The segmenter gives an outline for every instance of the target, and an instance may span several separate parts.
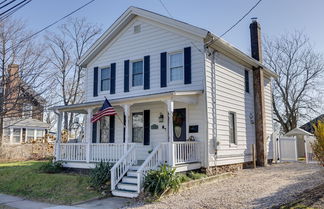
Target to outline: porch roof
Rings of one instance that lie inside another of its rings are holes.
[[[174,101],[182,102],[191,104],[195,104],[199,101],[198,100],[197,96],[203,93],[202,89],[197,91],[174,91],[159,93],[135,96],[126,97],[114,99],[110,99],[108,98],[112,106],[120,106],[124,104],[132,104],[148,102],[160,101],[164,101],[170,99]],[[86,114],[86,109],[89,108],[96,108],[100,107],[103,103],[103,100],[98,100],[100,101],[86,102],[77,104],[69,105],[55,106],[49,109],[54,111],[69,112],[74,112]]]

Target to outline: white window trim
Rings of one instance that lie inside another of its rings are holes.
[[[180,50],[175,51],[171,52],[168,52],[167,55],[167,82],[169,85],[173,85],[184,84],[184,50],[182,49]],[[182,53],[183,58],[182,62],[183,61],[182,65],[183,67],[183,79],[181,80],[171,81],[171,70],[170,63],[171,65],[170,60],[171,60],[170,57],[171,55],[178,54],[178,53]]]
[[[102,69],[104,69],[109,68],[110,70],[110,74],[111,72],[111,67],[109,64],[108,66],[104,66],[99,68],[99,74],[98,72],[99,76],[99,82],[98,80],[99,84],[98,83],[99,92],[111,93],[110,92],[110,88],[109,86],[109,90],[101,90],[101,81],[102,81],[101,77],[102,79],[101,74]],[[111,81],[111,74],[110,76],[110,83]]]
[[[131,90],[142,90],[144,87],[144,59],[142,58],[138,59],[135,59],[130,61],[130,69],[129,84]],[[143,83],[142,81],[142,85],[137,86],[133,86],[133,63],[136,62],[140,62],[138,61],[142,61],[143,65],[142,74],[143,78],[142,79]]]

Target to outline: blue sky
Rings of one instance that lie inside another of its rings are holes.
[[[258,17],[259,22],[261,23],[263,35],[271,37],[296,30],[304,31],[304,33],[310,37],[311,42],[318,51],[324,52],[324,46],[323,23],[324,15],[323,11],[324,5],[324,0],[263,0],[256,9],[228,34],[223,38],[248,54],[250,53],[249,36],[249,25],[251,21],[251,17]],[[217,35],[221,34],[225,31],[255,4],[258,0],[162,0],[174,18],[206,29]],[[167,13],[158,0],[96,0],[96,1],[75,14],[74,16],[86,16],[90,22],[96,23],[102,26],[104,30],[108,28],[129,6],[135,6],[143,8],[168,16]],[[30,29],[36,31],[89,1],[90,0],[33,0],[30,4],[18,11],[13,16],[24,19]]]

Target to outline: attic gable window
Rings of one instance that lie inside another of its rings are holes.
[[[101,91],[106,91],[110,90],[111,74],[111,69],[108,67],[106,68],[101,69]]]
[[[183,53],[181,52],[176,52],[178,53],[173,53],[169,55],[169,60],[170,60],[169,64],[170,74],[170,80],[171,82],[175,81],[179,81],[184,79],[184,62]]]
[[[141,25],[135,25],[134,28],[134,34],[139,33],[141,30]]]

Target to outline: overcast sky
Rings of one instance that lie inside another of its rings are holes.
[[[295,30],[300,30],[310,37],[312,43],[316,49],[324,53],[324,36],[323,32],[324,12],[324,0],[263,0],[253,12],[228,34],[223,38],[246,53],[250,54],[249,35],[249,25],[251,21],[251,17],[257,17],[262,27],[263,35],[271,37]],[[221,34],[225,31],[232,25],[258,1],[256,0],[162,0],[174,18],[200,27],[208,30],[217,35]],[[129,6],[136,6],[168,16],[169,15],[158,0],[97,0],[74,15],[87,17],[89,21],[101,25],[105,31]],[[36,31],[70,12],[90,0],[33,0],[30,4],[18,11],[13,16],[24,19],[32,30]]]

